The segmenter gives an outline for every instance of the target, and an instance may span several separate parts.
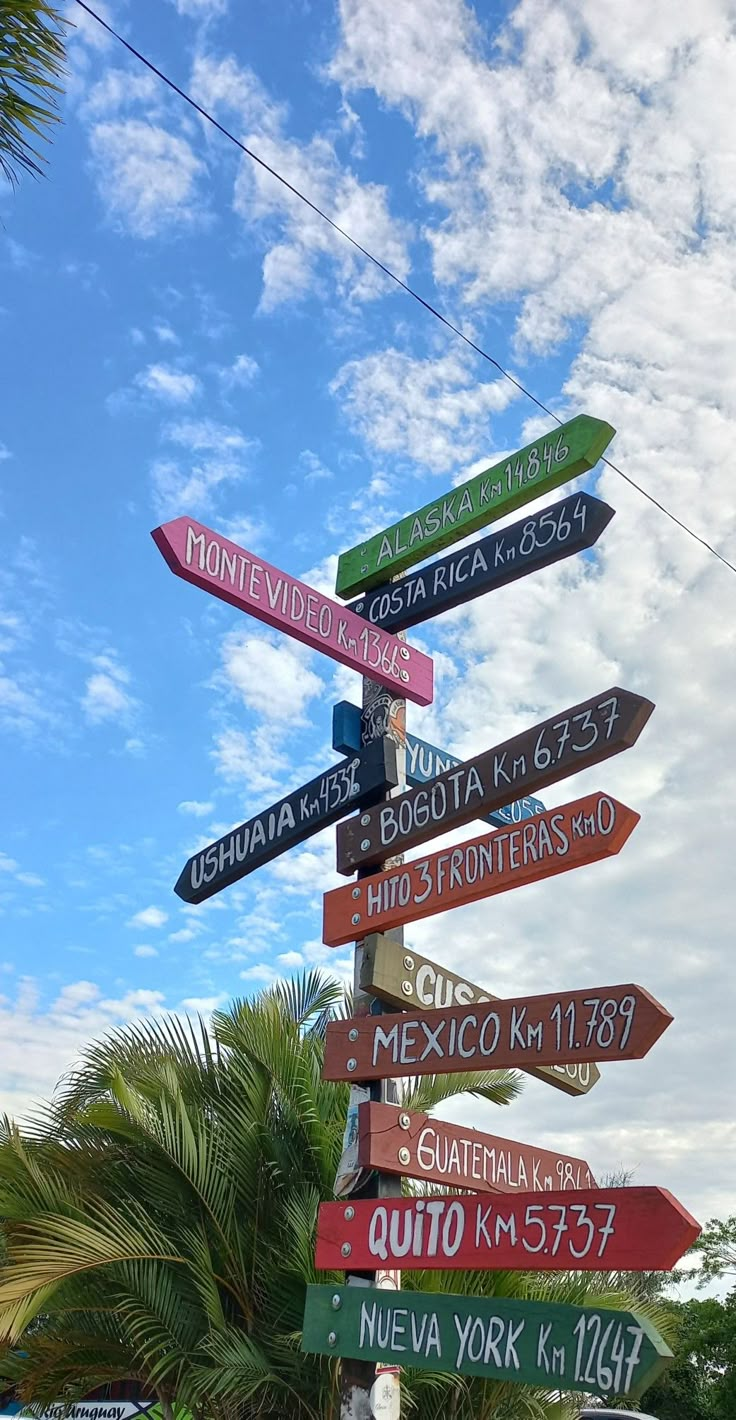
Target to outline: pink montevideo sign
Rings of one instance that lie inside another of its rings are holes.
[[[399,640],[395,635],[375,627],[340,604],[195,521],[183,516],[154,529],[151,535],[172,571],[177,575],[269,625],[283,631],[302,642],[421,705],[429,704],[433,697],[433,663],[429,657]]]

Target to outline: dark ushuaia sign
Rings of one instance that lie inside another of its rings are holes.
[[[187,903],[200,903],[331,824],[356,807],[374,802],[398,782],[395,744],[386,737],[374,741],[359,753],[336,764],[308,783],[217,840],[188,860],[175,886],[176,893]]]
[[[517,522],[394,582],[384,584],[364,594],[349,606],[350,610],[385,630],[398,631],[418,624],[432,617],[593,546],[614,516],[614,510],[604,502],[588,494],[575,494],[550,507]]]

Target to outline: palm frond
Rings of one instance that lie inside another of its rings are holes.
[[[466,1093],[498,1105],[506,1105],[519,1095],[523,1087],[519,1072],[506,1070],[491,1070],[456,1074],[443,1074],[417,1077],[411,1080],[403,1095],[402,1104],[406,1109],[430,1113],[440,1103]]]
[[[0,5],[0,168],[11,185],[17,182],[19,168],[40,176],[44,159],[28,135],[43,139],[49,126],[59,122],[58,101],[62,89],[54,80],[64,75],[65,29],[68,24],[57,7],[44,0],[16,0],[13,4]]]

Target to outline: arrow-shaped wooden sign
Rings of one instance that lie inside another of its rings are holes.
[[[416,788],[346,821],[337,831],[337,868],[343,875],[394,856],[508,803],[510,794],[528,794],[601,762],[635,744],[653,711],[653,702],[616,686],[601,695],[567,709],[433,779],[426,787]]]
[[[308,1285],[301,1347],[306,1352],[371,1361],[393,1362],[416,1369],[477,1376],[564,1391],[574,1390],[603,1395],[637,1395],[648,1389],[673,1355],[650,1321],[639,1313],[492,1297],[460,1296],[443,1293],[397,1292],[334,1284],[327,1286]]]
[[[593,546],[616,513],[609,505],[588,494],[573,494],[560,502],[446,556],[393,582],[387,582],[367,592],[350,604],[350,609],[374,624],[395,632],[415,625]]]
[[[597,1186],[588,1164],[581,1159],[446,1122],[415,1111],[409,1112],[391,1104],[368,1102],[358,1106],[358,1162],[365,1167],[428,1182],[485,1193],[551,1192],[561,1190],[593,1189]]]
[[[385,737],[374,741],[358,754],[332,766],[309,782],[192,856],[185,865],[175,886],[175,891],[185,902],[200,903],[332,824],[358,804],[373,802],[398,783],[395,743]]]
[[[590,1060],[604,1062],[644,1058],[673,1019],[669,1012],[643,988],[629,984],[563,993],[555,993],[417,1013],[390,1014],[333,1021],[327,1025],[323,1079],[367,1081],[398,1076],[464,1072]]]
[[[660,1271],[671,1269],[700,1234],[700,1226],[669,1192],[657,1187],[627,1187],[541,1194],[529,1192],[490,1200],[487,1195],[437,1196],[323,1203],[319,1210],[315,1264],[320,1271],[344,1269],[348,1257],[350,1269],[371,1270],[380,1265],[423,1269],[532,1270],[536,1271],[585,1270]]]
[[[180,517],[153,530],[152,537],[173,572],[177,575],[260,620],[423,706],[431,702],[433,694],[433,663],[429,657],[404,643],[392,634],[367,625],[366,621],[330,598],[294,578],[190,518]]]
[[[513,829],[499,831],[435,853],[397,868],[390,868],[357,882],[325,893],[323,900],[323,942],[336,947],[371,933],[383,931],[588,864],[619,853],[641,816],[608,795],[595,793],[538,816]]]
[[[606,449],[616,431],[609,424],[586,415],[580,415],[503,460],[348,551],[339,557],[336,587],[337,596],[347,598],[375,586],[507,514],[593,468]]]
[[[407,949],[381,934],[371,934],[364,939],[360,968],[360,987],[386,1003],[402,1010],[417,1010],[475,1003],[498,999],[494,994],[411,950]],[[524,1072],[571,1095],[586,1094],[601,1078],[597,1065],[590,1063],[551,1066],[526,1066]]]
[[[409,786],[426,784],[442,773],[463,763],[459,758],[407,732],[406,737],[406,781]],[[362,743],[361,730],[361,709],[347,701],[340,701],[333,707],[332,738],[333,747],[337,752],[348,755],[360,749]],[[490,813],[478,815],[480,819],[498,827],[520,822],[544,811],[545,807],[542,801],[532,796],[527,796]]]

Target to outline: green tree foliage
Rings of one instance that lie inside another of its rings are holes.
[[[699,1276],[702,1286],[711,1280],[725,1277],[736,1276],[736,1215],[732,1215],[726,1220],[710,1219],[696,1242],[690,1250],[689,1255],[700,1254]]]
[[[333,1420],[339,1408],[337,1362],[300,1353],[305,1284],[328,1278],[314,1270],[314,1232],[319,1201],[332,1197],[349,1095],[348,1086],[321,1081],[325,1024],[344,1004],[340,985],[314,972],[215,1015],[212,1034],[171,1019],[132,1026],[89,1048],[78,1072],[66,1082],[36,1126],[22,1131],[6,1120],[0,1138],[0,1212],[5,1260],[0,1269],[0,1336],[6,1340],[0,1375],[27,1402],[73,1401],[104,1382],[129,1376],[155,1389],[168,1420],[177,1401],[201,1420],[278,1416],[282,1420]],[[424,1420],[555,1420],[577,1414],[577,1403],[520,1387],[409,1371],[402,1376],[402,1409]],[[404,1287],[629,1307],[635,1300],[604,1274],[403,1273]],[[519,1091],[518,1076],[493,1070],[482,1075],[423,1078],[406,1097],[406,1105],[425,1108],[462,1090],[503,1106]],[[657,1308],[645,1301],[642,1305],[658,1324]]]
[[[62,88],[55,82],[64,72],[65,44],[65,23],[57,6],[42,0],[0,0],[0,169],[11,184],[17,183],[19,169],[40,175],[44,160],[36,141],[46,138],[49,126],[59,121],[57,100]]]

